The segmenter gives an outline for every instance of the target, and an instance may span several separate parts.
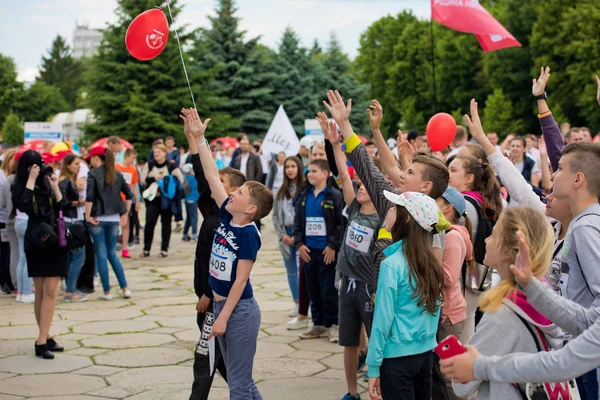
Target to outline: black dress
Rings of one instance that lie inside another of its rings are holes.
[[[43,250],[34,248],[29,239],[31,230],[42,222],[55,226],[58,213],[61,209],[63,201],[58,202],[54,199],[54,195],[47,190],[41,189],[36,186],[35,191],[25,188],[19,197],[14,199],[16,208],[22,212],[26,213],[29,217],[27,228],[25,235],[25,251],[29,277],[67,277],[67,248],[61,248],[57,246],[52,249]]]

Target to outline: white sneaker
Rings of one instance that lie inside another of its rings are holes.
[[[16,297],[16,302],[22,302],[22,296],[24,296],[20,293],[18,293]]]
[[[112,295],[111,293],[105,294],[103,293],[98,296],[100,299],[107,300],[107,301],[112,300]]]
[[[296,317],[298,314],[298,305],[297,305],[288,313],[288,317]]]
[[[99,278],[96,276],[94,276],[93,286],[96,287],[99,285]]]
[[[339,330],[337,325],[332,325],[329,329],[329,342],[332,343],[338,343],[339,341]]]
[[[132,294],[130,290],[128,289],[123,292],[123,296],[126,300],[127,299],[131,298]]]
[[[35,296],[34,294],[30,294],[28,295],[22,295],[21,300],[21,302],[26,303],[33,303],[35,300]]]
[[[297,330],[306,329],[308,328],[309,322],[308,318],[301,320],[300,320],[296,317],[295,317],[287,323],[287,330]]]

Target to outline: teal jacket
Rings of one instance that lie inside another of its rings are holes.
[[[436,336],[440,314],[440,307],[433,316],[417,305],[411,280],[409,266],[402,247],[402,240],[388,247],[384,252],[386,258],[381,264],[379,274],[374,317],[369,343],[367,361],[369,378],[375,378],[380,376],[380,367],[384,358],[394,358],[419,354],[430,351],[437,345]]]

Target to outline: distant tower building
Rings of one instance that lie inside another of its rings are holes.
[[[82,25],[77,24],[73,36],[73,55],[76,59],[80,59],[84,57],[88,57],[92,56],[96,53],[102,39],[102,34],[99,30],[89,29],[88,24]]]

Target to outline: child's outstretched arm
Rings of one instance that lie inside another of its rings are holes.
[[[388,147],[380,129],[380,125],[383,117],[383,109],[381,105],[377,100],[373,100],[373,105],[370,106],[368,110],[370,124],[374,141],[377,147],[380,160],[385,167],[385,173],[389,176],[391,181],[398,186],[402,172],[398,166],[396,159],[390,148]]]
[[[203,168],[212,193],[217,206],[221,206],[228,196],[219,177],[218,169],[213,160],[212,155],[204,136],[207,126],[210,121],[209,118],[202,122],[196,109],[182,109],[180,117],[184,120],[186,136],[195,139]]]

